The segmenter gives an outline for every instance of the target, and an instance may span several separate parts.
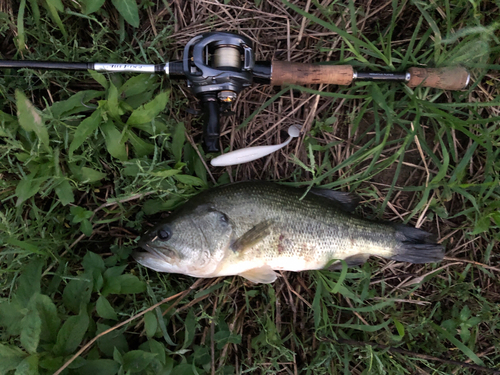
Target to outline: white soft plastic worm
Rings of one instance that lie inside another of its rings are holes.
[[[253,147],[244,148],[226,153],[211,160],[211,166],[230,166],[249,162],[270,154],[286,146],[294,138],[300,136],[300,127],[293,125],[288,128],[289,138],[283,143],[276,145],[257,146]]]

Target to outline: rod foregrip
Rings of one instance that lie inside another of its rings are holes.
[[[470,78],[469,72],[464,67],[456,66],[458,67],[446,68],[421,68],[413,67],[409,69],[410,79],[406,84],[410,87],[415,87],[419,86],[443,89],[444,90],[462,90],[468,85]]]
[[[321,65],[298,63],[279,61],[273,61],[272,63],[271,84],[277,86],[287,84],[296,84],[300,85],[309,84],[325,84],[348,85],[352,82],[354,72],[352,66],[348,65]]]

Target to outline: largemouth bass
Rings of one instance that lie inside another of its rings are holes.
[[[248,181],[236,183],[211,189],[192,198],[169,217],[167,221],[158,225],[142,237],[139,244],[147,252],[135,252],[134,257],[140,264],[160,272],[178,273],[203,278],[238,275],[257,283],[272,283],[277,277],[275,270],[298,271],[321,269],[335,260],[345,260],[348,266],[363,264],[369,256],[374,255],[393,260],[415,263],[438,262],[444,257],[444,250],[430,233],[402,224],[368,221],[352,214],[357,201],[350,194],[323,189],[312,189],[303,197],[305,190],[267,182]]]

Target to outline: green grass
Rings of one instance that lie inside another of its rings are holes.
[[[232,135],[238,148],[263,134],[272,119],[280,119],[312,95],[318,95],[314,117],[296,155],[294,142],[285,152],[248,165],[225,170],[205,168],[199,121],[184,110],[193,104],[184,87],[159,76],[23,70],[0,71],[0,374],[52,374],[66,364],[64,374],[254,374],[409,374],[420,373],[447,374],[500,373],[500,233],[500,132],[498,63],[499,5],[473,1],[395,1],[380,9],[368,2],[333,2],[327,7],[313,1],[307,14],[301,2],[235,2],[217,5],[201,3],[193,15],[189,4],[181,9],[162,1],[141,3],[135,10],[133,1],[82,1],[30,0],[17,3],[0,0],[1,58],[42,60],[158,63],[175,57],[190,36],[213,29],[246,32],[262,42],[259,59],[286,52],[287,30],[295,41],[304,19],[304,40],[292,46],[291,57],[340,60],[358,69],[403,70],[411,66],[445,66],[459,63],[472,70],[472,83],[465,91],[451,92],[384,83],[356,83],[349,87],[303,88],[273,92],[265,88],[243,92],[235,114],[224,120],[223,144],[228,150]],[[210,186],[250,178],[277,179],[292,185],[317,185],[356,192],[364,199],[359,213],[370,218],[410,222],[439,234],[447,250],[447,259],[436,265],[409,265],[372,259],[362,267],[341,272],[324,271],[287,273],[272,285],[254,285],[236,277],[199,281],[183,275],[159,274],[135,264],[130,255],[140,234],[189,197]],[[308,111],[297,111],[284,122],[305,122]],[[102,331],[126,323],[93,341]]]

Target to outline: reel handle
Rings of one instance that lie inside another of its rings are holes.
[[[220,122],[219,123],[220,111],[220,104],[215,93],[203,93],[198,96],[200,100],[202,109],[203,131],[203,138],[206,152],[219,152]]]

